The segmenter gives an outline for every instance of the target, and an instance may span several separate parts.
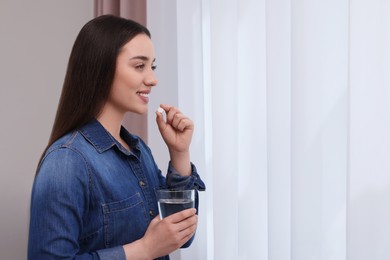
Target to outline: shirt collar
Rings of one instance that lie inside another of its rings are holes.
[[[125,149],[121,148],[119,142],[102,126],[98,120],[94,119],[92,121],[82,127],[79,131],[95,148],[100,154],[115,146],[117,146],[121,151]],[[139,137],[130,134],[122,125],[120,134],[123,139],[127,142],[132,150],[139,150],[138,145],[139,141]]]

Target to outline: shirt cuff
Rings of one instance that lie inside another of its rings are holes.
[[[101,260],[109,260],[113,259],[120,260],[126,260],[126,258],[124,250],[122,246],[116,246],[118,247],[109,248],[101,250],[98,250],[97,253],[100,259]]]
[[[187,176],[183,176],[178,173],[174,168],[171,163],[170,161],[169,163],[168,170],[166,178],[167,182],[167,186],[173,189],[195,189],[200,191],[204,191],[206,188],[204,183],[201,179],[197,172],[195,165],[191,163],[191,175]]]

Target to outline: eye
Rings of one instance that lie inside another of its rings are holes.
[[[145,64],[139,64],[134,67],[138,70],[143,70],[145,68]]]
[[[152,65],[151,68],[153,71],[156,70],[157,66],[156,65]]]

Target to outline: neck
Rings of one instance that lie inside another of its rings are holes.
[[[120,137],[120,131],[123,119],[124,118],[124,114],[112,113],[110,111],[104,110],[97,116],[97,119],[110,134],[117,140],[122,143],[122,141]]]
[[[110,134],[126,149],[130,151],[130,148],[128,144],[121,138],[120,133],[122,122],[124,118],[125,114],[124,112],[122,113],[118,112],[118,110],[106,104],[102,111],[97,117],[97,119]]]

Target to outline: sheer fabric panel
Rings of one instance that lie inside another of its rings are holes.
[[[336,0],[326,1],[284,0],[206,0],[156,1],[149,0],[148,5],[154,12],[147,20],[156,36],[156,45],[163,53],[158,72],[164,77],[160,84],[166,90],[160,95],[170,97],[195,120],[196,130],[191,153],[208,185],[205,193],[201,195],[201,210],[196,245],[181,252],[177,259],[272,260],[337,260],[390,259],[390,225],[387,220],[390,216],[390,174],[390,105],[390,51],[390,7],[387,1]]]

